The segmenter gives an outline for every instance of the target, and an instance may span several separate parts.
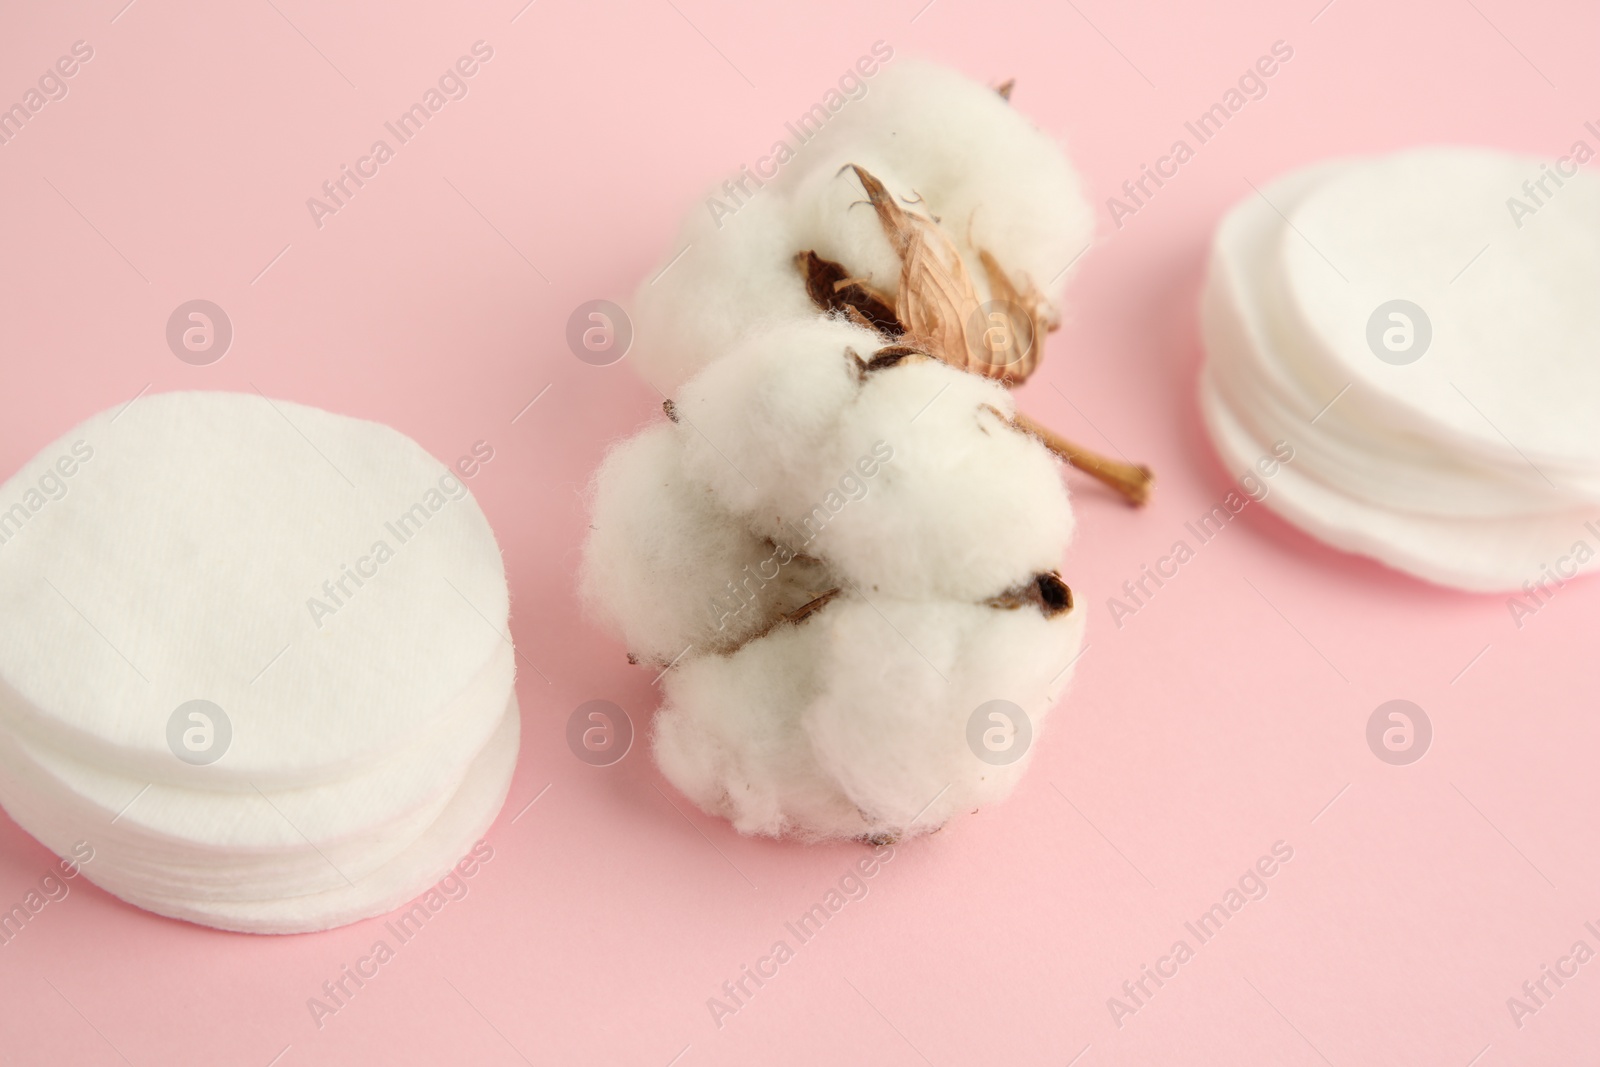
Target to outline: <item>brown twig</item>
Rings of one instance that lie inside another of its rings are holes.
[[[1018,428],[1036,437],[1069,464],[1113,488],[1123,495],[1132,506],[1139,507],[1148,502],[1155,477],[1148,467],[1111,459],[1074,444],[1048,428],[1019,412],[1012,423]]]

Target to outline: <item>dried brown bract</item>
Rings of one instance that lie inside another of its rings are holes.
[[[897,296],[892,298],[851,275],[847,267],[803,250],[795,256],[809,295],[819,310],[844,314],[856,323],[873,327],[896,343],[879,350],[869,362],[852,353],[862,375],[892,367],[913,356],[935,357],[953,366],[1014,386],[1027,380],[1042,362],[1043,336],[1057,325],[1043,295],[1027,278],[1018,283],[986,249],[977,250],[991,298],[982,302],[959,249],[935,218],[906,209],[878,178],[862,167],[851,163],[845,169],[855,173],[901,265]],[[1118,491],[1135,507],[1149,500],[1154,478],[1149,468],[1108,458],[1067,440],[1019,413],[1011,425],[1037,438],[1069,464]],[[1007,96],[1011,82],[999,90]]]

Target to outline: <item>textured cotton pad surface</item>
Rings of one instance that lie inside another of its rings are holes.
[[[1537,158],[1467,148],[1431,148],[1375,159],[1342,169],[1308,194],[1291,215],[1297,233],[1283,236],[1283,266],[1294,303],[1317,355],[1351,384],[1353,405],[1415,424],[1427,435],[1493,461],[1521,451],[1528,477],[1543,480],[1528,464],[1546,467],[1553,480],[1570,470],[1592,480],[1600,464],[1600,299],[1600,181],[1580,169],[1558,186],[1545,182],[1549,200],[1534,214],[1517,217],[1508,208],[1508,197],[1524,198],[1523,183],[1546,174]],[[1398,297],[1412,301],[1427,314],[1432,336],[1428,349],[1417,362],[1396,366],[1375,358],[1366,333],[1375,308]]]
[[[118,845],[145,853],[195,855],[214,851],[218,868],[224,859],[272,859],[287,850],[330,849],[355,836],[368,834],[453,788],[497,725],[514,677],[512,648],[505,644],[454,703],[450,714],[392,759],[340,781],[288,790],[200,790],[131,779],[23,739],[0,745],[0,763],[14,770],[38,800],[78,809],[84,819],[107,827],[95,839],[101,857]]]
[[[329,781],[388,756],[438,719],[500,646],[509,604],[501,559],[487,520],[457,477],[408,438],[384,426],[249,394],[175,393],[140,397],[124,409],[95,416],[48,447],[0,489],[0,604],[0,679],[17,697],[4,705],[24,718],[4,724],[121,773],[181,785],[231,780],[236,788],[283,788]],[[177,707],[197,698],[215,703],[230,719],[233,740],[222,760],[195,767],[173,756],[166,730]]]
[[[1218,230],[1200,312],[1209,365],[1202,379],[1202,409],[1214,441],[1229,464],[1247,467],[1281,440],[1292,443],[1296,454],[1265,503],[1320,538],[1438,583],[1478,590],[1516,588],[1562,557],[1581,570],[1595,565],[1591,553],[1573,551],[1600,508],[1600,466],[1586,455],[1599,424],[1569,403],[1546,404],[1546,393],[1587,393],[1600,367],[1600,315],[1566,284],[1547,276],[1552,261],[1585,282],[1592,294],[1600,280],[1600,183],[1568,179],[1570,214],[1550,218],[1553,234],[1525,245],[1504,206],[1510,174],[1538,173],[1538,161],[1469,149],[1426,149],[1387,158],[1324,163],[1273,182],[1232,209]],[[1380,356],[1384,306],[1396,298],[1413,302],[1426,341],[1420,357],[1410,360]],[[1544,345],[1535,357],[1516,339],[1521,316],[1545,316],[1522,333]],[[1467,250],[1441,279],[1438,267]],[[1529,433],[1544,418],[1565,423]],[[1466,283],[1507,245],[1471,287]]]
[[[1525,517],[1465,519],[1416,514],[1384,508],[1342,493],[1297,468],[1300,452],[1295,462],[1280,467],[1264,503],[1303,530],[1337,548],[1373,557],[1395,568],[1437,584],[1481,592],[1517,589],[1524,581],[1536,579],[1563,556],[1575,568],[1571,574],[1593,571],[1600,563],[1591,553],[1598,534],[1587,525],[1600,517],[1583,511]],[[1220,396],[1208,374],[1201,375],[1200,409],[1213,442],[1229,470],[1249,469],[1272,445],[1252,436]],[[1589,544],[1589,551],[1576,551],[1580,542]]]
[[[1315,340],[1307,336],[1293,308],[1296,297],[1285,280],[1282,259],[1290,245],[1304,246],[1304,238],[1286,222],[1310,190],[1359,163],[1322,164],[1277,180],[1233,209],[1218,228],[1200,313],[1215,383],[1239,418],[1268,443],[1281,439],[1301,444],[1300,467],[1345,492],[1384,506],[1421,513],[1470,517],[1496,517],[1571,509],[1574,496],[1541,479],[1525,458],[1508,447],[1500,457],[1476,456],[1466,449],[1441,445],[1423,421],[1362,409],[1350,377],[1314,358]],[[1401,377],[1415,367],[1383,365]]]
[[[85,877],[132,904],[161,915],[226,930],[264,934],[295,933],[327,929],[388,912],[416,896],[443,877],[488,829],[502,806],[514,772],[520,743],[520,718],[516,699],[512,697],[492,738],[471,764],[461,783],[438,815],[406,849],[366,875],[339,879],[338,888],[302,895],[259,900],[212,900],[164,895],[111,875],[97,862],[82,869]],[[42,823],[23,822],[24,828],[62,855],[71,847],[73,831]]]
[[[70,840],[90,840],[95,847],[100,880],[107,886],[134,885],[144,892],[199,899],[263,899],[300,895],[338,887],[346,878],[358,879],[408,848],[448,803],[459,778],[421,807],[339,843],[319,846],[309,842],[270,853],[164,848],[107,831],[105,820],[87,821],[79,805],[28,791],[38,784],[26,770],[0,785],[0,800],[14,820],[32,833],[39,824],[60,827],[62,835],[75,834]]]

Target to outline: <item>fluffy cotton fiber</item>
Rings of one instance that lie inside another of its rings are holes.
[[[775,321],[796,323],[816,315],[792,260],[804,248],[845,265],[889,295],[897,293],[899,264],[865,200],[860,183],[842,167],[854,163],[872,172],[904,201],[935,218],[958,247],[985,300],[989,295],[976,250],[984,248],[1018,277],[1027,279],[1046,299],[1046,320],[1055,321],[1069,268],[1088,247],[1093,228],[1092,213],[1063,149],[997,93],[945,68],[912,59],[897,59],[871,81],[868,95],[844,108],[775,176],[728,215],[700,208],[689,214],[672,256],[637,291],[636,340],[629,361],[660,390],[671,392],[754,326]]]
[[[969,720],[988,701],[1012,701],[1037,731],[1070,676],[1085,616],[1057,574],[1074,520],[1056,456],[1016,425],[1014,402],[1002,384],[902,345],[875,323],[818,309],[795,258],[805,250],[835,262],[890,304],[900,301],[901,260],[848,163],[872,173],[905,207],[936,219],[985,299],[991,294],[981,251],[996,259],[1017,284],[1039,294],[1043,322],[1059,317],[1058,281],[1088,240],[1091,219],[1065,155],[993,90],[934,66],[899,62],[736,213],[715,220],[697,210],[679,242],[691,249],[639,291],[635,361],[642,375],[670,395],[662,419],[613,450],[598,472],[581,582],[587,604],[660,679],[665,698],[654,727],[654,754],[665,776],[704,810],[725,816],[745,833],[882,840],[938,829],[953,815],[1005,797],[1029,763],[983,760],[968,741]]]

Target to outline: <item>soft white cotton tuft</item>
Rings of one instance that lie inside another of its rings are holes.
[[[1095,224],[1079,180],[1060,146],[995,91],[942,66],[906,59],[886,68],[860,103],[846,109],[803,149],[805,164],[792,180],[795,214],[798,235],[819,241],[818,254],[868,248],[887,250],[866,206],[855,209],[841,228],[834,210],[842,198],[863,199],[849,175],[837,173],[848,162],[868,167],[895,192],[934,216],[964,250],[970,271],[981,277],[975,250],[985,248],[1014,273],[1027,278],[1054,300],[1064,282],[1064,271],[1088,245]],[[832,256],[860,273],[870,269],[893,292],[896,272],[881,254],[858,265],[846,255]]]
[[[891,837],[938,828],[956,813],[1004,798],[1027,768],[1029,754],[1005,766],[983,762],[971,751],[967,731],[970,714],[992,699],[1008,699],[1024,710],[1036,731],[1067,680],[1065,670],[1081,642],[1083,614],[1077,610],[1048,620],[1036,611],[1007,611],[948,601],[906,601],[849,594],[799,625],[789,626],[728,656],[702,657],[666,676],[667,701],[657,721],[655,753],[665,775],[703,809],[728,817],[741,832],[847,838]]]
[[[713,219],[704,208],[691,211],[669,255],[639,287],[634,303],[635,342],[628,358],[638,373],[659,389],[670,392],[752,326],[768,320],[802,321],[813,313],[804,289],[795,283],[793,257],[796,245],[781,196],[761,193],[735,215]]]
[[[1070,267],[1090,245],[1094,217],[1063,149],[992,89],[945,68],[917,60],[895,60],[868,84],[868,94],[845,107],[812,139],[794,148],[794,160],[747,198],[716,189],[690,215],[662,263],[640,286],[635,299],[635,345],[629,357],[643,377],[669,393],[755,326],[806,320],[814,313],[792,260],[796,252],[811,249],[892,295],[898,289],[898,264],[855,175],[841,168],[853,163],[874,173],[901,201],[935,217],[957,245],[982,298],[990,294],[977,252],[986,249],[1021,283],[1030,283],[1045,299],[1048,321],[1059,318],[1059,295]]]

